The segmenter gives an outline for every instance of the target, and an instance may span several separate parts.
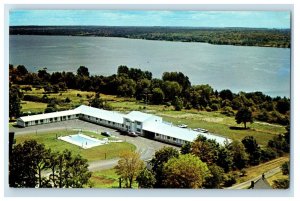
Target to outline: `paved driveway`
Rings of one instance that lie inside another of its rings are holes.
[[[156,151],[166,146],[173,147],[179,149],[178,147],[141,137],[133,137],[121,135],[116,129],[109,128],[88,122],[76,119],[77,120],[70,120],[66,121],[40,125],[23,128],[15,128],[17,127],[10,128],[10,132],[11,131],[15,132],[15,135],[24,135],[32,133],[42,134],[50,131],[66,129],[67,130],[76,129],[80,129],[93,131],[97,132],[108,131],[113,135],[118,137],[118,138],[135,145],[137,149],[135,150],[141,154],[141,158],[145,161],[151,159],[154,155]],[[111,159],[109,160],[104,160],[94,161],[89,163],[89,169],[92,171],[111,168],[117,164],[118,159]]]

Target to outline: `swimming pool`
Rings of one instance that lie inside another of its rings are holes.
[[[81,147],[85,149],[91,148],[97,146],[102,145],[107,143],[108,142],[104,140],[100,140],[81,134],[74,134],[76,135],[72,135],[60,137],[58,139],[65,141],[70,143]]]

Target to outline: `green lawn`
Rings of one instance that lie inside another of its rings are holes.
[[[61,140],[56,139],[56,134],[59,136],[63,136],[73,134],[77,134],[77,131],[67,130],[58,130],[60,131],[55,131],[35,134],[35,133],[23,135],[16,135],[16,143],[21,143],[25,141],[30,139],[35,140],[40,143],[44,143],[47,148],[51,148],[52,151],[57,151],[61,152],[66,149],[70,150],[74,154],[80,154],[81,156],[89,161],[104,160],[106,155],[106,159],[110,159],[118,157],[121,152],[127,150],[134,150],[137,148],[131,144],[126,142],[116,143],[111,143],[104,145],[99,146],[88,149],[83,149],[80,147]],[[87,135],[92,137],[93,136],[99,139],[104,138],[100,134],[96,134],[91,132],[84,131],[83,134]]]
[[[116,173],[114,169],[113,168],[111,169],[103,170],[94,172],[92,173],[92,177],[90,178],[90,182],[92,183],[94,188],[119,188],[119,177]],[[138,185],[135,181],[133,184],[133,188],[137,188],[138,186]],[[125,184],[121,185],[124,186],[124,185]]]
[[[46,103],[36,102],[26,101],[22,101],[21,104],[22,108],[22,112],[30,112],[28,111],[36,113],[37,112],[41,112],[45,110],[47,106],[47,104]]]

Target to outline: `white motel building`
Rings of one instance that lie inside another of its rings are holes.
[[[37,125],[70,120],[75,119],[79,119],[97,124],[102,126],[109,127],[122,131],[130,131],[134,132],[140,136],[180,146],[187,142],[192,142],[200,135],[204,136],[208,139],[216,140],[217,143],[223,144],[229,142],[230,140],[226,138],[206,133],[194,131],[188,128],[180,128],[177,126],[167,122],[163,121],[162,117],[137,111],[133,111],[127,114],[114,111],[109,111],[84,105],[74,108],[76,109],[28,116],[24,116],[17,119],[17,125],[21,127],[25,127]]]

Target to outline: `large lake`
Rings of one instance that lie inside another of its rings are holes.
[[[161,78],[162,73],[168,71],[180,71],[189,77],[192,84],[210,84],[213,88],[218,90],[225,89],[230,89],[235,92],[244,91],[261,91],[272,96],[290,96],[290,49],[284,48],[276,48],[214,45],[203,43],[192,43],[144,40],[117,38],[93,37],[61,36],[11,35],[9,42],[9,63],[14,65],[23,64],[31,71],[36,71],[46,66],[49,72],[58,71],[71,71],[76,72],[77,68],[82,65],[87,66],[91,74],[106,75],[110,75],[116,73],[118,65],[125,65],[153,72],[153,77]]]

